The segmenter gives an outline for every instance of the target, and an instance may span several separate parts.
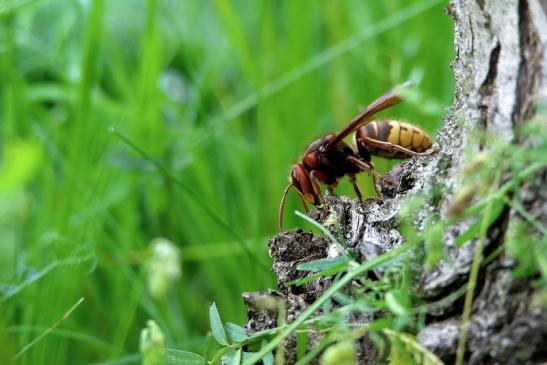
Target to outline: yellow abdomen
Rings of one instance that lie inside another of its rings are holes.
[[[412,157],[409,154],[402,151],[395,151],[391,150],[385,146],[367,144],[365,138],[381,142],[385,142],[403,147],[411,151],[420,153],[425,151],[432,147],[432,141],[428,134],[419,128],[411,124],[405,122],[393,120],[385,120],[381,121],[373,121],[358,129],[355,135],[358,148],[366,148],[370,154],[386,158],[402,159]]]

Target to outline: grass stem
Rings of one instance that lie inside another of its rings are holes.
[[[463,365],[465,356],[465,346],[467,338],[467,333],[474,296],[474,291],[477,283],[479,271],[481,264],[483,252],[487,236],[489,218],[491,212],[494,199],[488,199],[482,221],[479,238],[476,244],[473,261],[467,286],[464,304],[464,310],[462,316],[462,320],[456,356],[456,365]],[[501,176],[501,168],[496,173],[490,193],[493,194],[498,188]]]

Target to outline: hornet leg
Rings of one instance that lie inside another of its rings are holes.
[[[382,195],[377,188],[377,180],[382,180],[382,176],[377,173],[374,169],[371,163],[366,162],[359,159],[353,156],[348,156],[347,158],[351,163],[359,168],[364,171],[368,172],[372,175],[374,187],[376,192],[379,197],[383,196]]]

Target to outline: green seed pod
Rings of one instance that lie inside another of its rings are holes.
[[[329,347],[324,353],[321,358],[321,365],[355,365],[357,361],[355,348],[353,342],[350,340],[346,340],[335,344]]]
[[[463,173],[463,177],[470,177],[476,175],[480,171],[481,171],[488,161],[492,159],[492,155],[491,152],[481,152],[476,155],[465,167]]]
[[[284,301],[285,300],[279,293],[271,291],[266,292],[245,292],[242,294],[244,301],[248,306],[258,310],[273,311],[277,311]]]
[[[446,213],[449,218],[455,218],[460,217],[463,212],[470,204],[479,189],[478,184],[469,184],[462,187],[452,200],[449,205]]]

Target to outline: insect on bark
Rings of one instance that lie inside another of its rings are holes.
[[[390,159],[401,159],[426,155],[436,152],[430,149],[432,145],[432,140],[424,131],[413,125],[402,121],[389,120],[373,121],[373,117],[378,113],[401,102],[401,90],[409,86],[408,81],[388,91],[369,105],[359,114],[350,121],[347,126],[337,133],[329,133],[311,143],[306,149],[301,159],[293,165],[289,178],[289,183],[284,190],[279,209],[279,229],[283,230],[282,223],[286,197],[290,189],[294,187],[306,212],[308,211],[306,202],[316,205],[325,204],[325,200],[321,192],[320,184],[325,184],[331,192],[341,177],[348,176],[358,198],[362,201],[362,194],[356,182],[355,174],[364,171],[370,173],[373,177],[376,190],[376,180],[382,178],[374,169],[371,159],[372,155]],[[346,144],[343,139],[354,132],[355,149]]]

